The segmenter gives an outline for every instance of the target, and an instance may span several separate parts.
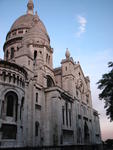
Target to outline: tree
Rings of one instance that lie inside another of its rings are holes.
[[[113,145],[113,139],[108,139],[105,141],[105,145],[106,143],[108,147],[112,147]]]
[[[108,65],[109,68],[111,68],[111,71],[107,73],[102,75],[102,79],[101,79],[97,82],[98,86],[98,90],[99,89],[103,91],[99,94],[99,99],[101,100],[103,99],[105,103],[104,109],[105,107],[106,111],[106,114],[110,120],[111,121],[113,121],[113,62],[109,62]]]

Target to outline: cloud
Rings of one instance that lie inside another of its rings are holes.
[[[79,24],[78,31],[76,35],[78,36],[76,37],[80,37],[85,31],[86,33],[86,26],[87,22],[86,18],[80,15],[77,16],[77,21]]]

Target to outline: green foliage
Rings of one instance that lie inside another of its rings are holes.
[[[108,147],[112,147],[113,145],[113,139],[108,139],[105,141],[105,145],[106,143]]]
[[[113,121],[113,62],[109,62],[108,65],[109,68],[111,68],[111,71],[107,73],[102,75],[102,79],[101,79],[97,82],[98,86],[99,89],[103,91],[99,94],[99,99],[101,100],[103,99],[105,103],[105,106],[104,106],[106,110],[106,114],[110,120],[111,121]]]

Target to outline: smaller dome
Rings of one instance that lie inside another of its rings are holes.
[[[70,53],[67,47],[65,55],[67,60],[68,59],[70,58]]]
[[[40,20],[37,14],[38,13],[36,13],[33,19],[33,25],[32,26],[29,30],[24,36],[23,40],[23,44],[26,43],[31,43],[32,40],[33,42],[42,44],[49,45],[50,44],[50,40],[46,30],[44,30],[44,26]]]

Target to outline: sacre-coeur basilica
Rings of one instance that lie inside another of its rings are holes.
[[[4,60],[0,59],[0,147],[26,147],[31,146],[33,147],[38,146],[59,145],[63,145],[92,144],[97,144],[101,143],[101,136],[98,112],[92,107],[92,102],[90,86],[90,81],[89,77],[84,75],[80,63],[73,60],[68,49],[66,49],[65,57],[61,61],[61,65],[57,68],[53,68],[53,48],[51,48],[49,35],[43,23],[40,19],[37,13],[38,12],[34,13],[34,4],[32,0],[29,0],[27,6],[27,12],[16,20],[11,27],[9,31],[6,36],[6,40],[3,47],[4,55]]]

